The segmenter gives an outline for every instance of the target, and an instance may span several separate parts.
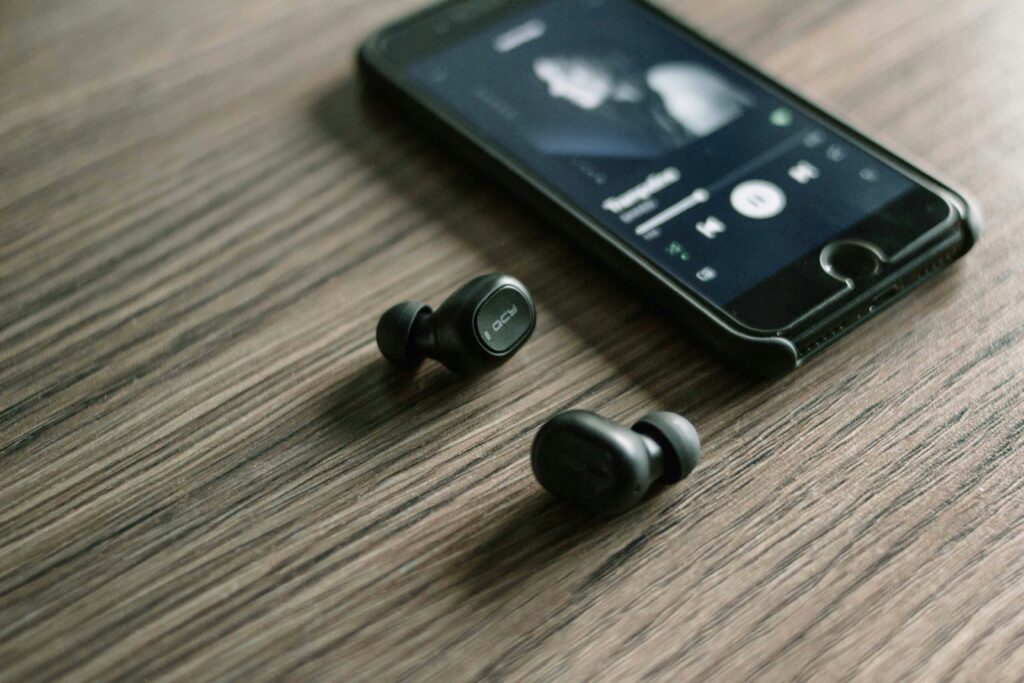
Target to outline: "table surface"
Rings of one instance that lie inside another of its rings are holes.
[[[932,166],[976,194],[988,214],[988,233],[966,260],[799,371],[769,384],[730,371],[481,175],[454,161],[388,110],[361,103],[351,54],[363,36],[421,0],[177,0],[8,0],[0,9],[0,679],[499,679],[708,680],[1012,678],[1024,671],[1024,295],[1021,198],[1024,194],[1024,4],[1018,0],[676,0],[670,9],[845,118]],[[548,498],[531,477],[527,452],[536,429],[557,410],[587,408],[624,422],[659,408],[688,414],[704,435],[706,461],[691,478],[615,519],[595,519]],[[471,275],[498,270],[516,274],[533,290],[540,316],[535,337],[514,360],[484,380],[458,380],[431,365],[409,379],[386,368],[372,341],[376,318],[387,305],[410,297],[435,302]]]

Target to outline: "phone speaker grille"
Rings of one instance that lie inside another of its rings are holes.
[[[905,294],[937,271],[955,261],[961,253],[961,248],[957,246],[942,253],[894,283],[881,294],[852,312],[829,328],[822,334],[797,347],[801,359],[821,350],[839,337],[847,330],[862,320],[898,300]]]

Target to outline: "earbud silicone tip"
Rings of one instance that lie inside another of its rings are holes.
[[[663,466],[662,481],[667,484],[676,483],[687,477],[699,464],[701,452],[700,440],[696,429],[688,420],[677,414],[669,412],[657,412],[645,416],[633,426],[633,430],[654,440],[662,448]]]
[[[379,320],[376,332],[376,338],[379,349],[387,360],[403,369],[412,370],[418,367],[424,360],[424,355],[418,351],[413,341],[414,328],[418,318],[433,313],[429,305],[419,302],[405,302],[396,305],[387,310]]]

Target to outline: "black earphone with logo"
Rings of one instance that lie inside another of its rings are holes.
[[[474,374],[496,368],[514,355],[528,339],[535,328],[536,316],[533,300],[525,286],[515,278],[501,274],[490,274],[474,278],[447,298],[435,312],[426,304],[418,302],[405,302],[392,307],[379,319],[376,335],[378,346],[384,357],[397,366],[410,370],[417,368],[425,358],[436,359],[452,371],[465,375]]]
[[[702,447],[695,427],[683,417],[669,412],[652,412],[628,429],[593,413],[575,410],[557,414],[540,429],[533,443],[531,457],[532,470],[541,486],[557,497],[594,511],[610,514],[622,513],[637,504],[655,483],[673,484],[687,477],[698,465]],[[498,273],[476,277],[447,298],[435,312],[425,303],[405,302],[390,308],[378,321],[376,339],[383,357],[403,369],[416,369],[426,357],[436,359],[452,371],[466,375],[492,370],[506,361],[526,343],[536,326],[536,310],[527,288],[515,278]]]

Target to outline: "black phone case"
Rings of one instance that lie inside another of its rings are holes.
[[[532,182],[526,172],[520,172],[484,141],[474,141],[472,134],[453,120],[411,95],[388,76],[378,60],[377,44],[382,35],[455,3],[445,1],[380,30],[365,41],[357,56],[363,83],[369,91],[383,95],[404,109],[422,127],[508,188],[604,263],[646,297],[670,314],[678,323],[704,341],[717,356],[735,366],[764,377],[777,377],[793,370],[869,318],[899,300],[927,278],[945,268],[970,250],[979,237],[982,222],[977,204],[939,180],[911,164],[730,53],[659,8],[642,0],[638,0],[738,68],[768,83],[777,90],[811,110],[856,142],[942,193],[961,214],[960,235],[934,246],[833,316],[815,328],[816,332],[810,339],[797,340],[778,335],[761,336],[746,331],[714,310],[574,207]],[[884,298],[875,295],[879,291],[887,293]]]

